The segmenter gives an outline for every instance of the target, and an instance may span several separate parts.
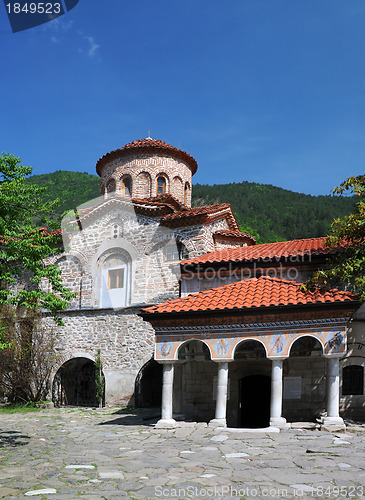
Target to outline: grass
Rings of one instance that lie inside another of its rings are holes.
[[[39,412],[40,410],[41,409],[36,406],[36,403],[30,402],[26,402],[28,403],[12,403],[1,405],[0,406],[0,414],[7,414],[22,413]]]

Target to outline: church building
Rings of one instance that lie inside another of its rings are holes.
[[[62,315],[65,326],[57,328],[59,364],[54,374],[53,399],[57,405],[95,405],[94,362],[99,349],[105,377],[105,404],[162,405],[161,427],[175,425],[174,414],[186,419],[209,422],[213,426],[247,427],[286,426],[288,422],[314,419],[325,411],[324,425],[342,427],[343,418],[365,418],[364,377],[364,358],[361,354],[364,313],[358,298],[351,293],[337,290],[304,292],[301,285],[313,270],[325,265],[330,252],[325,246],[325,237],[259,245],[252,236],[241,232],[230,205],[225,203],[191,208],[192,177],[198,168],[192,155],[151,137],[128,144],[101,157],[95,166],[101,178],[101,197],[80,207],[63,221],[64,253],[51,259],[61,267],[63,280],[76,296]]]

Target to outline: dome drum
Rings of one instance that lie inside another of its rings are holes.
[[[105,192],[109,193],[113,191],[123,196],[131,196],[135,198],[147,198],[169,193],[186,206],[191,206],[191,192],[192,176],[197,167],[196,162],[190,155],[165,143],[151,139],[145,139],[128,145],[105,155],[98,162],[96,168],[101,178],[102,186],[106,187]]]

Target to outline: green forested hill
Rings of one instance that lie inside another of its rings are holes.
[[[255,236],[259,242],[268,242],[298,238],[325,236],[333,219],[351,213],[355,203],[355,197],[314,196],[301,194],[273,186],[246,182],[208,186],[197,184],[193,186],[193,206],[225,202],[231,203],[234,212],[239,222],[241,229]],[[57,171],[50,174],[37,175],[29,178],[29,182],[48,187],[45,199],[51,199],[60,198],[59,217],[65,211],[75,208],[81,204],[100,196],[100,180],[99,176],[83,173],[64,171]]]
[[[231,204],[242,230],[254,235],[261,242],[269,242],[301,238],[325,236],[328,232],[330,225],[334,218],[349,214],[353,210],[355,203],[355,197],[321,196],[312,196],[290,191],[270,185],[244,182],[211,186],[198,184],[193,186],[194,203],[201,204],[208,204],[216,202],[227,202]]]
[[[44,201],[60,198],[60,204],[58,208],[58,215],[60,219],[62,214],[66,211],[74,209],[81,204],[100,196],[100,177],[84,173],[65,171],[57,171],[53,173],[31,176],[28,181],[43,187],[48,187],[44,195]]]

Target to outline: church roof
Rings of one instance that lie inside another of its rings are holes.
[[[227,239],[239,240],[243,241],[248,239],[249,240],[251,245],[256,243],[256,239],[251,235],[247,233],[242,233],[241,231],[229,230],[228,230],[221,229],[214,232],[214,237],[217,238],[222,237],[220,238]]]
[[[265,276],[241,281],[193,294],[150,307],[144,309],[143,312],[150,313],[172,313],[246,309],[285,306],[292,306],[316,304],[350,303],[358,301],[358,297],[350,292],[340,291],[336,289],[328,290],[317,288],[312,291],[304,292],[302,283]]]
[[[102,156],[96,163],[96,170],[99,176],[101,175],[102,169],[107,161],[137,153],[144,154],[157,154],[173,156],[173,157],[178,158],[186,162],[191,169],[193,175],[197,170],[197,162],[192,156],[184,151],[162,141],[155,139],[148,138],[146,139],[137,140],[127,144],[123,147],[112,151]]]
[[[217,204],[191,208],[191,209],[184,210],[166,215],[161,218],[161,224],[171,227],[190,225],[211,222],[220,219],[224,216],[225,217],[230,228],[230,230],[236,231],[240,230],[238,224],[233,214],[230,204],[226,203]]]
[[[184,261],[182,264],[197,264],[245,261],[258,261],[274,259],[320,255],[328,254],[335,251],[325,245],[326,237],[319,238],[299,239],[288,241],[253,245],[249,246],[217,250],[205,254],[195,258]]]

